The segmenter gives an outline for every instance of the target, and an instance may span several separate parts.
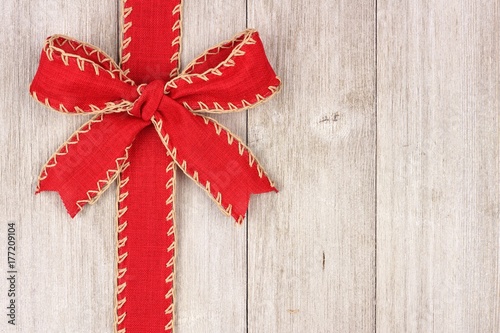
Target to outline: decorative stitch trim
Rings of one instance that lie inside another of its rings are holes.
[[[133,106],[133,102],[125,100],[114,102],[109,102],[105,103],[104,109],[97,106],[89,103],[89,107],[91,111],[87,111],[77,106],[74,107],[71,111],[61,103],[57,106],[51,104],[49,98],[45,98],[43,102],[34,90],[31,95],[37,102],[46,107],[54,111],[55,111],[70,115],[80,115],[84,114],[89,115],[95,114],[112,113],[117,113],[130,110]]]
[[[39,175],[36,189],[37,193],[40,189],[40,182],[47,178],[48,174],[47,169],[56,166],[58,162],[56,157],[66,155],[69,151],[69,146],[76,144],[80,141],[80,135],[89,132],[93,124],[96,123],[102,122],[104,116],[103,114],[99,114],[83,125],[72,134],[68,140],[63,143],[49,159],[42,168],[42,170]]]
[[[200,56],[196,58],[193,62],[188,65],[186,70],[185,70],[178,76],[166,83],[165,88],[165,94],[169,94],[167,88],[177,88],[176,81],[181,79],[189,84],[193,83],[192,79],[197,78],[205,81],[209,81],[209,75],[221,76],[220,68],[225,67],[235,67],[234,57],[245,55],[245,51],[241,51],[242,46],[254,44],[257,42],[250,36],[256,31],[248,28],[241,36],[243,39],[235,37],[233,41],[226,41],[207,51]],[[210,51],[217,50],[217,52],[211,54],[217,54],[224,48],[229,48],[234,46],[234,48],[230,55],[224,61],[200,74],[198,73],[191,73],[194,69],[196,65],[202,63],[201,59],[205,59],[210,55]],[[224,44],[231,44],[231,46],[224,47]],[[241,34],[236,35],[237,37]]]
[[[199,108],[194,109],[186,102],[183,103],[183,106],[190,111],[194,113],[200,112],[211,113],[227,113],[238,112],[254,108],[265,102],[271,98],[281,90],[281,81],[278,76],[276,78],[279,84],[275,86],[269,86],[267,91],[270,91],[263,96],[260,94],[255,94],[255,99],[249,102],[249,101],[243,99],[240,103],[235,104],[231,103],[227,103],[227,108],[224,108],[221,104],[217,102],[213,102],[213,106],[211,107],[204,103],[200,101],[194,103],[198,104]]]
[[[219,53],[224,49],[228,49],[233,48],[236,44],[244,42],[246,38],[257,31],[252,29],[248,29],[243,32],[241,32],[233,36],[233,38],[226,40],[211,48],[207,50],[190,62],[182,72],[181,74],[191,74],[197,65],[205,63],[208,57],[215,55]],[[256,41],[249,37],[249,44],[255,44]],[[240,48],[243,46],[242,44]]]
[[[182,9],[183,3],[181,0],[178,5],[176,5],[172,11],[172,16],[178,16],[177,20],[172,20],[173,24],[171,30],[173,32],[179,30],[178,36],[172,40],[171,44],[172,48],[177,49],[173,54],[170,60],[170,63],[177,62],[177,66],[169,74],[171,79],[177,76],[180,70],[180,55],[181,51],[182,29],[181,30],[182,22]],[[122,18],[120,24],[121,31],[120,56],[120,68],[123,68],[123,66],[131,57],[131,52],[125,53],[132,40],[131,36],[127,38],[123,38],[125,34],[133,25],[132,21],[127,22],[125,23],[126,18],[132,13],[133,7],[127,7],[127,0],[121,0],[122,10]],[[123,72],[128,75],[129,69]]]
[[[173,24],[171,30],[173,32],[178,30],[178,34],[176,38],[173,39],[171,44],[172,48],[177,49],[173,54],[170,60],[171,63],[176,61],[176,66],[170,73],[170,78],[174,78],[174,77],[178,76],[180,69],[180,56],[182,48],[182,43],[181,45],[182,37],[182,13],[183,1],[179,0],[179,4],[175,6],[172,12],[172,16],[178,16],[178,20],[173,20]]]
[[[122,329],[117,331],[117,327],[125,320],[127,313],[125,312],[118,314],[121,309],[127,301],[126,297],[118,299],[119,295],[126,289],[126,282],[119,284],[118,283],[125,275],[127,271],[127,267],[121,267],[128,255],[128,251],[120,254],[120,249],[125,247],[127,240],[127,236],[120,237],[124,232],[128,224],[127,221],[120,223],[120,218],[124,216],[129,207],[125,206],[120,208],[120,204],[125,200],[128,195],[128,191],[120,194],[120,190],[124,188],[129,183],[129,177],[121,179],[119,175],[119,180],[117,188],[117,204],[116,219],[117,235],[116,242],[117,240],[116,255],[115,276],[115,309],[114,314],[115,318],[114,323],[114,329],[116,333],[126,333],[126,329]],[[121,172],[125,171],[130,166],[130,162],[127,162],[121,170]]]
[[[54,52],[58,52],[60,55],[63,62],[68,65],[70,57],[71,58],[75,59],[82,72],[85,65],[91,65],[93,68],[97,76],[102,72],[109,74],[112,79],[117,78],[122,81],[132,85],[135,85],[134,81],[127,77],[125,73],[118,66],[111,57],[101,50],[89,44],[85,43],[64,35],[54,35],[46,40],[44,47],[47,57],[51,62],[53,59]],[[90,60],[74,54],[68,53],[60,47],[65,45],[67,42],[75,51],[82,49],[88,56],[96,55],[100,63],[99,65]]]
[[[127,7],[127,0],[121,0],[122,17],[120,23],[121,32],[120,37],[121,40],[119,53],[120,55],[120,68],[123,68],[123,65],[129,60],[131,56],[130,52],[125,54],[124,53],[131,41],[131,37],[124,39],[125,34],[133,25],[132,21],[125,23],[125,19],[130,15],[133,9],[132,7]],[[127,74],[130,72],[127,70],[123,73]]]
[[[238,151],[241,157],[243,156],[245,151],[247,152],[248,156],[248,163],[250,167],[255,167],[258,173],[260,179],[265,175],[268,180],[271,187],[275,187],[275,183],[271,181],[270,177],[268,175],[264,170],[257,158],[253,154],[247,145],[244,144],[242,139],[235,134],[231,132],[228,128],[219,123],[212,118],[202,115],[196,115],[202,117],[206,125],[212,124],[214,126],[216,133],[220,136],[222,132],[226,133],[228,145],[232,145],[236,140],[238,143]]]
[[[54,53],[58,54],[65,65],[76,64],[81,71],[85,71],[86,67],[91,66],[97,76],[104,72],[114,79],[118,79],[134,86],[134,82],[126,76],[124,72],[120,70],[116,63],[106,53],[91,45],[63,35],[55,35],[47,38],[43,49],[49,61],[54,61]],[[88,105],[89,110],[85,110],[77,106],[70,108],[59,102],[53,101],[46,97],[41,99],[35,90],[31,94],[34,99],[43,105],[51,109],[67,114],[89,114],[112,113],[125,111],[133,107],[133,102],[128,101],[123,99],[115,102],[106,102],[102,107],[92,104]],[[62,49],[63,46],[69,46],[76,52],[81,50],[89,57],[96,57],[99,64],[78,55],[69,53]]]
[[[164,93],[168,94],[170,88],[174,89],[179,87],[176,83],[178,79],[181,79],[189,84],[193,84],[193,79],[200,79],[204,81],[209,81],[211,76],[222,76],[221,68],[226,67],[231,67],[235,66],[234,58],[247,54],[241,49],[246,45],[254,45],[257,41],[251,37],[256,31],[252,29],[248,29],[243,32],[236,35],[231,39],[223,42],[212,48],[206,51],[192,61],[180,75],[167,82],[164,88]],[[192,112],[223,113],[242,111],[251,108],[255,107],[271,98],[275,94],[281,90],[281,80],[276,76],[278,84],[269,86],[268,91],[264,96],[260,94],[256,94],[253,101],[242,100],[236,104],[228,102],[226,108],[217,102],[213,102],[211,107],[201,101],[193,102],[200,108],[196,108],[186,102],[182,103],[184,107]],[[224,49],[229,49],[234,48],[228,57],[224,61],[200,74],[196,73],[192,73],[195,69],[197,65],[204,63],[208,57],[218,54]]]
[[[82,210],[85,204],[92,204],[96,202],[100,197],[107,189],[118,176],[120,172],[128,167],[130,162],[126,162],[128,159],[128,152],[131,146],[130,144],[125,150],[125,155],[115,160],[116,169],[110,169],[106,171],[106,179],[98,180],[97,185],[97,190],[91,190],[87,191],[87,195],[88,199],[78,200],[76,203],[80,210]]]
[[[128,209],[127,205],[120,208],[120,204],[128,197],[128,191],[120,194],[120,190],[124,188],[129,181],[129,177],[123,179],[119,179],[119,185],[117,189],[117,211],[116,215],[117,235],[117,244],[116,259],[117,263],[115,271],[115,318],[114,325],[116,333],[126,333],[126,328],[116,331],[118,325],[122,324],[126,317],[127,313],[125,312],[119,314],[120,310],[125,304],[127,300],[126,297],[119,299],[119,295],[124,291],[127,285],[126,282],[118,285],[118,281],[124,277],[127,272],[127,267],[122,266],[129,253],[127,252],[120,254],[119,250],[125,247],[129,237],[125,236],[119,237],[124,233],[129,221],[125,221],[120,224],[119,221],[124,216]],[[172,172],[172,177],[166,182],[166,190],[171,189],[171,194],[165,202],[166,205],[172,204],[172,207],[165,220],[173,225],[166,231],[169,236],[175,233],[175,183],[175,162],[172,160],[166,168],[166,172]],[[172,282],[172,287],[165,295],[165,299],[172,298],[171,305],[165,310],[165,314],[169,314],[174,314],[175,286],[175,270],[172,270],[172,273],[165,279],[165,283]],[[175,245],[175,235],[174,241],[167,249],[168,252],[174,251],[172,259],[167,262],[165,266],[170,267],[174,266],[176,258]],[[174,325],[175,317],[172,315],[172,319],[165,325],[165,330],[172,329],[173,331]],[[125,171],[130,166],[130,162],[127,162],[122,169],[121,172]]]
[[[170,290],[168,290],[165,296],[166,300],[171,299],[171,305],[165,310],[165,314],[172,314],[172,318],[165,327],[165,330],[173,330],[175,325],[175,314],[174,310],[175,300],[175,270],[176,252],[175,223],[175,189],[176,181],[175,166],[175,162],[173,159],[168,165],[165,172],[172,172],[172,177],[167,181],[166,186],[167,190],[171,189],[171,194],[166,201],[166,205],[171,205],[171,209],[166,218],[166,222],[171,223],[171,226],[167,232],[168,236],[174,235],[174,242],[171,243],[167,249],[167,252],[173,252],[172,258],[166,264],[167,267],[172,267],[172,273],[165,279],[165,283],[171,282],[172,286]]]
[[[70,46],[74,51],[83,50],[86,55],[90,57],[96,55],[100,65],[107,66],[106,70],[112,71],[118,73],[120,70],[116,63],[104,52],[92,45],[75,39],[64,35],[53,35],[47,39],[45,45],[49,48],[54,47],[60,48],[66,45]]]
[[[167,264],[166,262],[167,267],[172,267],[172,273],[166,278],[165,283],[171,282],[172,287],[165,296],[166,300],[171,299],[171,305],[165,310],[165,314],[172,314],[172,319],[165,325],[165,330],[170,330],[174,331],[175,323],[175,313],[174,309],[175,305],[175,264],[177,252],[176,251],[175,222],[175,187],[176,183],[175,162],[173,159],[166,168],[166,172],[172,172],[172,176],[169,180],[166,185],[167,190],[171,188],[171,195],[166,201],[167,205],[171,204],[171,209],[166,218],[167,222],[170,222],[172,225],[168,232],[168,235],[174,235],[174,241],[167,249],[168,252],[174,251],[172,258]],[[170,59],[171,63],[175,61],[177,66],[170,71],[170,79],[178,76],[180,69],[180,56],[182,49],[182,13],[183,1],[179,0],[179,4],[174,7],[172,14],[174,17],[178,14],[178,20],[173,20],[172,32],[178,30],[178,36],[172,40],[171,46],[178,49],[177,50]]]
[[[77,144],[80,140],[80,135],[84,134],[90,131],[93,124],[102,122],[103,120],[104,114],[99,114],[93,118],[73,133],[68,140],[63,143],[49,159],[43,167],[38,178],[36,189],[37,192],[40,191],[40,183],[48,177],[48,169],[54,167],[58,164],[57,158],[68,154],[70,146]],[[129,166],[125,164],[130,146],[125,149],[125,156],[115,159],[116,169],[110,169],[106,171],[106,179],[98,180],[97,185],[97,189],[86,191],[87,199],[79,200],[75,203],[81,211],[86,203],[91,204],[95,203],[117,177],[121,169]]]

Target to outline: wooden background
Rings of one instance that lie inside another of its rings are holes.
[[[218,117],[226,125],[244,138],[282,190],[279,195],[269,194],[253,197],[247,222],[241,228],[223,215],[203,191],[185,177],[179,178],[177,199],[178,258],[177,263],[177,333],[490,332],[500,332],[500,119],[500,1],[419,0],[186,0],[184,8],[183,64],[208,47],[250,26],[260,30],[271,62],[284,81],[284,89],[274,100],[247,113]],[[118,0],[9,0],[0,2],[0,76],[0,141],[2,149],[0,175],[0,318],[0,332],[113,332],[114,222],[115,190],[111,190],[72,221],[55,193],[33,196],[38,171],[51,154],[85,119],[47,111],[28,96],[28,86],[36,68],[44,37],[60,32],[90,42],[118,58]],[[6,235],[9,220],[17,223],[18,298],[17,327],[7,326]]]

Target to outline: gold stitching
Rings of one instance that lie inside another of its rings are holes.
[[[203,53],[197,57],[187,65],[185,70],[180,74],[190,74],[194,70],[196,66],[200,64],[205,63],[208,57],[220,53],[224,49],[229,49],[234,47],[237,43],[241,43],[245,40],[245,36],[249,36],[255,32],[256,30],[248,29],[241,33],[241,32],[233,36],[233,38],[226,40],[211,48],[207,50]],[[233,61],[232,66],[234,66],[234,62],[230,55],[226,61],[230,66]],[[246,41],[249,45],[248,41],[252,38],[248,38]],[[242,43],[241,47],[244,45]]]
[[[58,162],[56,157],[66,155],[69,151],[69,146],[73,145],[78,143],[80,139],[80,135],[88,132],[91,128],[94,123],[98,123],[103,121],[103,114],[99,114],[83,125],[71,135],[69,139],[63,143],[49,159],[42,168],[42,169],[39,175],[36,190],[39,191],[40,189],[40,182],[47,178],[48,174],[47,169],[51,168],[56,166]]]
[[[265,175],[270,182],[270,186],[275,187],[275,185],[267,174],[262,167],[261,164],[249,148],[249,147],[244,144],[241,138],[239,138],[236,134],[232,133],[229,129],[212,118],[202,115],[196,114],[196,116],[202,117],[204,120],[206,125],[213,123],[215,128],[219,131],[219,136],[222,131],[226,131],[228,145],[232,145],[235,139],[238,143],[238,148],[240,156],[244,156],[243,155],[246,149],[248,156],[248,163],[250,167],[256,166],[260,179]]]
[[[172,48],[178,48],[174,53],[173,51],[173,56],[170,60],[171,63],[175,61],[177,62],[176,65],[169,74],[171,79],[179,75],[180,69],[180,56],[182,49],[182,13],[183,1],[179,0],[179,2],[172,11],[172,16],[179,16],[177,20],[173,22],[172,31],[178,30],[178,34],[173,40],[171,44]]]
[[[49,98],[45,98],[43,102],[40,99],[34,90],[31,94],[34,100],[46,107],[54,111],[70,115],[82,115],[80,114],[93,115],[107,113],[119,113],[125,111],[127,111],[133,107],[133,102],[125,100],[114,102],[106,102],[104,108],[100,108],[97,106],[92,104],[88,104],[91,111],[84,110],[76,105],[71,112],[68,108],[62,104],[60,104],[57,107],[50,104]]]
[[[120,68],[122,68],[125,63],[129,61],[131,55],[130,53],[124,54],[125,49],[128,47],[131,41],[131,37],[124,39],[125,34],[133,25],[132,21],[125,23],[125,19],[132,13],[133,7],[126,7],[127,0],[121,0],[121,7],[122,17],[120,21],[120,28],[121,32],[120,37],[120,47],[119,51],[120,59]],[[126,71],[127,73],[130,71]]]
[[[94,46],[64,35],[54,35],[47,39],[44,46],[44,50],[49,60],[54,62],[53,54],[58,51],[63,61],[67,66],[70,58],[74,58],[78,61],[81,61],[94,67],[95,72],[99,72],[103,71],[111,76],[109,77],[116,78],[117,75],[121,81],[134,85],[135,85],[134,81],[127,77],[110,56],[108,56],[105,52]],[[55,45],[64,46],[67,42],[75,51],[81,48],[86,54],[90,56],[96,53],[100,64],[99,65],[90,60],[77,55],[68,53]],[[78,47],[74,46],[75,43],[82,45]],[[103,66],[108,66],[108,68],[102,67]],[[91,51],[87,50],[91,48]]]
[[[193,102],[193,104],[197,104],[201,107],[198,109],[194,109],[186,102],[183,103],[183,106],[190,111],[194,113],[227,113],[238,112],[254,108],[265,102],[266,102],[281,90],[281,81],[278,76],[276,78],[280,84],[276,86],[269,86],[268,88],[269,94],[265,96],[258,94],[255,95],[255,101],[248,101],[243,99],[240,104],[236,105],[232,103],[227,103],[228,109],[223,108],[219,103],[213,101],[213,105],[211,108],[207,106],[206,107],[202,107],[203,104],[207,105],[202,102]]]
[[[171,329],[172,330],[174,329],[175,315],[174,311],[175,297],[175,265],[176,255],[175,246],[176,242],[175,233],[175,189],[176,181],[175,166],[175,162],[173,159],[168,165],[165,172],[172,172],[172,177],[167,181],[166,186],[166,190],[171,189],[171,194],[166,201],[166,205],[172,204],[171,209],[166,218],[166,221],[172,223],[172,225],[167,232],[167,236],[174,236],[174,241],[168,246],[167,251],[169,252],[173,251],[173,256],[166,265],[169,267],[173,266],[171,274],[166,278],[165,283],[172,282],[172,286],[167,292],[165,296],[166,300],[167,299],[171,298],[171,304],[164,313],[168,314],[167,311],[170,307],[172,310],[172,319],[165,325],[165,330]]]
[[[95,203],[111,184],[118,176],[122,169],[126,169],[130,163],[126,162],[128,158],[128,150],[130,149],[131,145],[125,149],[125,156],[115,159],[116,169],[110,169],[106,171],[106,179],[98,180],[97,185],[97,190],[89,190],[86,194],[88,199],[78,200],[76,204],[81,211],[86,203],[91,204]]]
[[[174,78],[165,85],[165,93],[167,93],[167,88],[176,88],[177,86],[174,81],[178,79],[181,79],[191,84],[194,77],[208,81],[207,75],[211,74],[216,75],[221,67],[229,67],[234,66],[234,61],[231,59],[237,56],[241,56],[246,53],[240,50],[244,46],[252,43],[247,41],[252,40],[251,36],[256,30],[249,29],[241,33],[236,35],[232,40],[226,41],[208,50],[191,62],[183,72],[178,76]],[[197,64],[203,63],[209,55],[213,55],[219,53],[222,49],[234,47],[235,44],[236,46],[228,57],[224,61],[200,74],[191,74]]]
[[[120,223],[120,218],[122,218],[129,208],[126,206],[120,208],[120,204],[128,197],[128,191],[126,192],[120,193],[128,183],[130,179],[129,177],[122,179],[121,175],[130,165],[130,161],[124,164],[118,177],[116,213],[116,227],[117,233],[116,240],[117,244],[115,258],[116,265],[115,266],[115,294],[114,325],[114,331],[117,333],[125,333],[126,329],[117,330],[118,325],[122,324],[125,319],[127,314],[126,312],[118,314],[127,301],[126,297],[118,299],[119,295],[125,290],[127,283],[125,282],[118,284],[119,281],[124,278],[127,271],[127,267],[121,267],[128,255],[128,251],[120,254],[120,249],[126,247],[127,236],[120,237],[126,228],[128,224],[126,220]]]

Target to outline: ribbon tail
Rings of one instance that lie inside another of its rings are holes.
[[[92,204],[97,201],[100,196],[118,176],[127,159],[128,149],[138,132],[148,124],[140,119],[133,119],[125,113],[114,113],[112,114],[99,114],[95,116],[72,135],[54,154],[44,166],[39,177],[36,193],[47,191],[54,191],[58,192],[70,216],[74,217],[88,203]]]
[[[251,194],[259,194],[277,190],[255,157],[239,138],[214,120],[208,117],[193,114],[177,104],[170,103],[168,112],[162,105],[152,120],[159,135],[170,154],[182,170],[200,186],[204,189],[226,214],[232,216],[239,224],[244,220]]]

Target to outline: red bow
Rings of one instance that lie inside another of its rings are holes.
[[[38,191],[58,191],[69,213],[73,217],[88,203],[94,203],[126,166],[128,150],[137,134],[152,122],[168,153],[183,171],[210,194],[224,212],[241,222],[245,214],[251,194],[268,192],[275,189],[256,159],[240,139],[213,119],[200,114],[204,112],[219,113],[240,111],[255,106],[271,97],[280,88],[280,81],[267,60],[262,43],[256,31],[247,30],[233,39],[210,49],[196,59],[178,76],[167,82],[159,80],[137,86],[113,60],[95,47],[64,36],[54,36],[47,39],[41,56],[40,65],[30,88],[33,97],[47,106],[63,113],[96,115],[75,133],[61,146],[44,167],[39,178]]]

